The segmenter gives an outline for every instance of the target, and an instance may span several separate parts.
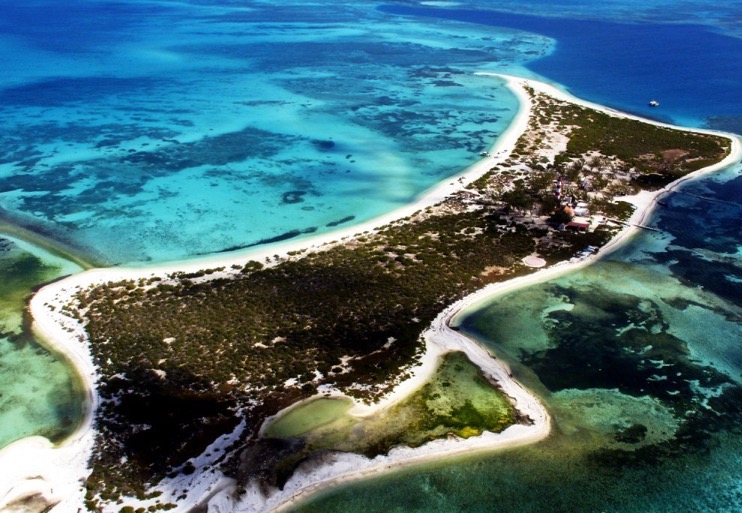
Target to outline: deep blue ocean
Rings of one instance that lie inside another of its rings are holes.
[[[586,99],[662,121],[742,133],[742,2],[586,1],[337,2],[87,0],[18,2],[0,0],[0,116],[0,234],[0,274],[5,282],[0,303],[0,446],[34,433],[61,440],[79,421],[81,396],[70,366],[32,339],[22,320],[23,300],[35,285],[81,269],[63,255],[95,265],[139,265],[244,249],[278,239],[305,237],[373,218],[412,201],[432,185],[463,170],[502,133],[517,110],[516,100],[497,79],[473,75],[480,70],[543,79]],[[546,441],[531,447],[415,468],[330,493],[305,505],[309,511],[742,511],[740,425],[742,240],[740,230],[740,164],[684,187],[653,220],[662,232],[638,237],[612,258],[578,274],[498,300],[462,320],[462,326],[509,361],[524,383],[539,394],[555,416],[556,432]],[[635,446],[620,441],[625,429],[646,430]],[[605,374],[584,372],[598,363],[613,370]]]
[[[742,82],[742,39],[719,32],[714,26],[679,23],[632,23],[620,20],[586,19],[567,19],[560,17],[525,15],[484,10],[440,9],[389,5],[381,7],[382,11],[401,15],[445,19],[500,28],[506,28],[532,32],[552,38],[556,43],[552,52],[527,64],[528,69],[568,89],[579,97],[622,110],[659,120],[689,126],[717,128],[742,133],[742,103],[739,98]],[[647,103],[652,99],[659,101],[661,108],[652,108]]]

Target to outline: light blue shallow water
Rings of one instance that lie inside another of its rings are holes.
[[[367,6],[338,5],[331,9],[299,4],[289,7],[258,4],[251,7],[152,2],[76,3],[74,8],[43,2],[39,4],[2,7],[5,14],[17,19],[1,42],[3,53],[24,55],[0,80],[0,109],[7,129],[0,140],[7,151],[0,165],[0,205],[9,219],[63,240],[98,261],[111,263],[171,260],[239,248],[288,235],[326,231],[337,225],[360,222],[407,204],[438,181],[463,169],[504,130],[517,108],[514,97],[493,80],[471,75],[479,64],[494,61],[510,67],[550,50],[548,38],[506,30],[487,36],[480,28],[394,20]],[[58,20],[47,33],[49,19]]]
[[[438,181],[461,170],[504,129],[516,109],[515,99],[495,81],[471,75],[480,70],[546,77],[587,98],[666,120],[740,130],[739,50],[741,3],[644,1],[498,1],[496,14],[490,1],[425,2],[424,16],[399,15],[413,3],[335,2],[116,2],[81,0],[59,3],[43,1],[27,4],[0,2],[0,48],[4,56],[0,103],[4,129],[0,137],[0,213],[3,218],[76,248],[84,256],[106,264],[171,260],[239,248],[277,238],[303,236],[371,218],[405,204]],[[541,394],[557,417],[557,434],[535,447],[415,469],[338,492],[306,506],[306,511],[458,511],[730,511],[741,508],[738,478],[742,469],[739,432],[740,307],[739,168],[687,187],[691,194],[673,196],[657,221],[667,237],[639,239],[611,261],[555,285],[523,291],[511,300],[515,312],[485,309],[470,328],[509,358],[522,379]],[[7,340],[0,343],[0,426],[0,445],[25,434],[40,433],[56,439],[68,433],[80,416],[80,395],[64,362],[38,348],[18,324],[24,289],[68,271],[33,255],[24,273],[11,266],[0,273],[7,282]],[[637,445],[618,441],[631,438],[635,423],[647,428]],[[659,361],[674,359],[682,374],[671,374]],[[16,247],[13,258],[39,254],[37,249]],[[650,344],[655,352],[644,363],[636,356]],[[619,340],[587,351],[591,339],[613,340]],[[659,95],[661,110],[647,109],[645,102]],[[444,4],[478,13],[434,10]],[[585,306],[584,296],[601,298],[600,305]],[[566,325],[577,335],[570,346]],[[722,201],[697,201],[700,194]],[[6,279],[23,275],[23,283]]]
[[[692,183],[670,197],[654,223],[662,233],[645,232],[610,257],[582,271],[500,297],[460,320],[462,329],[507,361],[516,377],[541,397],[555,419],[552,436],[534,446],[407,469],[384,477],[330,491],[295,510],[305,512],[471,511],[494,512],[729,512],[742,510],[742,438],[739,430],[742,420],[742,269],[739,264],[742,181],[742,165],[737,165],[713,178]]]

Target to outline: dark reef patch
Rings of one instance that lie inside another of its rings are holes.
[[[631,444],[636,444],[642,442],[646,437],[648,431],[647,427],[641,424],[634,424],[616,433],[614,439],[619,442]]]
[[[301,230],[296,229],[271,238],[262,239],[256,243],[252,244],[246,247],[250,247],[284,241],[300,236],[300,235],[313,233],[317,231],[317,227],[312,227]]]
[[[710,129],[735,133],[742,134],[742,116],[729,116],[720,115],[707,118],[706,123],[706,127]]]
[[[257,242],[251,244],[231,246],[214,252],[204,253],[202,254],[222,253],[226,253],[254,247],[261,245],[274,243],[292,239],[301,235],[313,233],[317,231],[318,227],[310,227],[302,230],[296,229],[281,234],[274,237],[262,239]]]
[[[571,310],[559,310],[549,313],[545,319],[547,332],[551,340],[550,349],[529,353],[521,349],[520,360],[534,370],[544,385],[551,391],[598,388],[618,390],[622,393],[636,397],[648,395],[661,399],[671,406],[680,406],[691,398],[698,398],[698,387],[711,388],[730,382],[728,378],[711,368],[700,366],[690,360],[687,344],[669,332],[669,326],[656,303],[629,295],[608,292],[597,287],[571,288],[552,286],[554,297],[566,296],[575,307]]]
[[[94,99],[100,99],[112,95],[125,93],[129,94],[133,91],[143,91],[163,85],[164,80],[143,77],[129,78],[103,77],[82,77],[78,78],[64,78],[50,79],[12,87],[0,90],[0,102],[6,105],[37,106],[42,107],[54,107],[76,102],[89,102]]]
[[[251,128],[204,138],[191,142],[172,144],[147,151],[138,151],[115,156],[99,158],[73,164],[54,165],[43,171],[43,181],[38,173],[18,174],[0,178],[0,191],[49,192],[44,195],[21,195],[21,209],[49,220],[85,210],[96,210],[113,199],[140,194],[151,180],[166,177],[187,169],[206,165],[219,167],[253,158],[269,158],[295,138]],[[65,191],[82,179],[93,181],[94,185],[75,195],[65,194]],[[121,139],[114,134],[116,126],[112,126],[110,134],[97,144],[112,144]],[[141,135],[126,131],[126,138]],[[83,130],[80,136],[90,135],[89,131]],[[53,125],[54,132],[62,128]],[[153,132],[146,135],[154,136],[159,132]],[[178,141],[167,139],[174,143]]]
[[[326,227],[335,227],[348,222],[352,221],[357,217],[352,215],[351,215],[338,220],[327,223]]]
[[[336,146],[335,142],[330,140],[312,140],[312,144],[318,149],[322,151],[326,151],[331,150]]]
[[[453,81],[449,80],[436,80],[432,82],[432,84],[437,87],[463,87],[462,85]]]
[[[300,203],[304,201],[303,197],[307,194],[307,191],[301,190],[296,190],[287,192],[282,195],[282,204],[293,204]]]

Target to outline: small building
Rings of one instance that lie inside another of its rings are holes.
[[[583,231],[583,232],[588,230],[590,225],[588,222],[574,221],[572,221],[567,224],[566,224],[565,228],[568,229],[578,231]]]

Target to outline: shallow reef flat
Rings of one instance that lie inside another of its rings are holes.
[[[7,19],[21,18],[19,40],[5,41],[7,55],[20,52],[54,73],[39,77],[17,67],[0,88],[0,107],[6,128],[0,138],[4,153],[0,167],[0,206],[6,219],[68,245],[85,258],[105,265],[170,261],[246,247],[292,233],[298,236],[329,232],[344,218],[359,224],[415,200],[430,187],[469,165],[472,157],[504,131],[518,105],[508,90],[471,75],[472,67],[486,61],[519,63],[548,51],[551,43],[541,36],[389,19],[369,5],[337,4],[320,12],[312,5],[255,5],[247,12],[240,6],[123,2],[105,12],[75,7],[60,13],[53,33],[47,34],[46,20],[59,10],[52,2],[32,5],[3,7]],[[59,72],[63,63],[74,62],[75,75]],[[48,45],[52,35],[66,39],[66,46]],[[175,31],[169,36],[162,35],[163,22]],[[113,11],[118,19],[114,27],[108,20]],[[41,43],[20,43],[40,37]]]

